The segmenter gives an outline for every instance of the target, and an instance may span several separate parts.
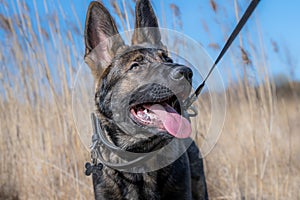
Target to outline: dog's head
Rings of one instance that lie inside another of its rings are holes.
[[[98,2],[92,2],[89,7],[86,20],[85,37],[86,50],[85,59],[91,70],[96,81],[96,85],[95,98],[98,116],[107,132],[113,142],[117,145],[134,151],[138,148],[153,148],[159,144],[163,139],[168,140],[174,137],[185,138],[189,136],[191,128],[188,120],[182,116],[183,112],[180,103],[187,98],[191,90],[192,72],[190,68],[173,62],[161,40],[161,35],[158,28],[158,22],[149,1],[147,0],[139,0],[136,6],[136,13],[135,30],[133,34],[131,47],[126,45],[120,36],[114,21],[112,17],[104,6]]]

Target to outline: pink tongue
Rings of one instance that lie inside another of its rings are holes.
[[[192,131],[191,126],[188,120],[177,113],[176,110],[167,104],[163,106],[159,104],[154,104],[148,109],[153,112],[159,117],[163,124],[166,130],[172,135],[178,138],[186,138],[190,136],[191,132]]]

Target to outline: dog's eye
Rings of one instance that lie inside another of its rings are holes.
[[[139,64],[135,62],[136,63],[132,63],[130,67],[130,70],[138,70],[139,68]]]

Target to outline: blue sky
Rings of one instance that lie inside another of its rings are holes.
[[[271,71],[274,75],[283,73],[295,79],[300,79],[300,64],[298,55],[300,51],[300,28],[299,24],[300,14],[299,10],[300,6],[300,1],[295,0],[287,1],[274,0],[270,1],[265,0],[261,0],[254,14],[244,28],[241,33],[244,36],[250,33],[252,35],[254,45],[258,45],[259,41],[259,37],[257,35],[257,26],[259,27],[264,45],[264,49],[266,53],[266,57]],[[184,33],[190,36],[204,45],[204,47],[207,47],[208,43],[216,41],[216,43],[223,44],[233,29],[236,23],[236,20],[234,10],[234,1],[216,1],[220,6],[218,15],[213,14],[209,1],[200,1],[191,3],[182,1],[176,1],[166,0],[170,3],[175,2],[180,7],[182,16],[183,26]],[[241,9],[239,15],[241,16],[250,1],[237,1]],[[208,48],[206,48],[213,59],[215,59],[219,52]],[[209,29],[209,37],[201,25],[202,20],[206,22]],[[220,23],[223,23],[228,32],[220,31]],[[274,53],[274,43],[276,43],[278,47],[278,53]],[[292,66],[290,66],[287,60],[290,56]],[[233,45],[238,45],[238,37]],[[228,54],[223,58],[228,60]],[[226,13],[221,10],[226,8]]]
[[[279,0],[274,0],[270,1],[262,0],[254,14],[241,32],[241,36],[244,38],[243,45],[247,51],[251,45],[255,47],[257,51],[263,50],[265,54],[266,62],[272,75],[284,74],[293,79],[300,80],[300,65],[298,53],[300,50],[300,28],[298,20],[300,19],[300,1],[296,0],[285,1]],[[179,7],[183,26],[180,29],[177,25],[175,29],[187,35],[202,44],[212,58],[215,59],[220,51],[209,47],[209,44],[216,43],[221,47],[237,23],[234,8],[234,0],[215,0],[217,7],[217,14],[213,10],[209,0],[195,1],[171,0],[160,1],[154,0],[152,4],[162,26],[168,28],[174,29],[173,23],[174,19],[170,4],[175,4]],[[84,52],[83,35],[83,28],[86,11],[90,1],[80,0],[49,0],[45,1],[39,0],[29,0],[25,1],[30,9],[30,15],[33,25],[36,30],[35,15],[37,14],[40,18],[43,27],[47,30],[47,19],[53,12],[57,13],[60,26],[66,30],[73,25],[81,24],[78,30],[78,34],[73,34],[79,54],[83,56]],[[12,16],[19,11],[18,5],[21,0],[14,0],[1,5],[0,12],[6,16]],[[236,0],[240,9],[239,15],[240,17],[251,1],[244,0]],[[219,67],[222,72],[225,67],[231,66],[229,53],[226,54]],[[237,55],[233,51],[239,49],[239,37],[231,47],[231,53]],[[103,2],[111,12],[113,10],[108,0]],[[127,4],[134,5],[133,0],[124,1]],[[274,51],[275,45],[278,49],[277,53]],[[251,41],[247,41],[247,37],[251,37]],[[35,14],[35,6],[38,12]],[[0,29],[0,36],[3,35]],[[118,1],[121,6],[122,1]],[[47,6],[45,10],[45,2]],[[75,12],[77,16],[73,16]]]

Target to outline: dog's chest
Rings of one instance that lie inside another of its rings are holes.
[[[151,199],[155,200],[160,198],[157,181],[158,180],[157,176],[157,172],[146,173],[142,174],[134,174],[119,172],[115,170],[109,169],[105,168],[107,169],[103,169],[103,174],[99,183],[97,187],[98,194],[104,198],[102,199],[127,199],[134,200]]]
[[[101,182],[97,186],[96,192],[103,198],[99,199],[123,199],[138,200],[149,199],[153,200],[164,199],[191,199],[190,171],[186,167],[182,167],[183,162],[188,165],[186,161],[186,156],[182,156],[182,157],[169,166],[154,172],[145,173],[141,174],[134,174],[121,172],[108,168],[104,168],[103,171],[104,172],[101,178]]]

